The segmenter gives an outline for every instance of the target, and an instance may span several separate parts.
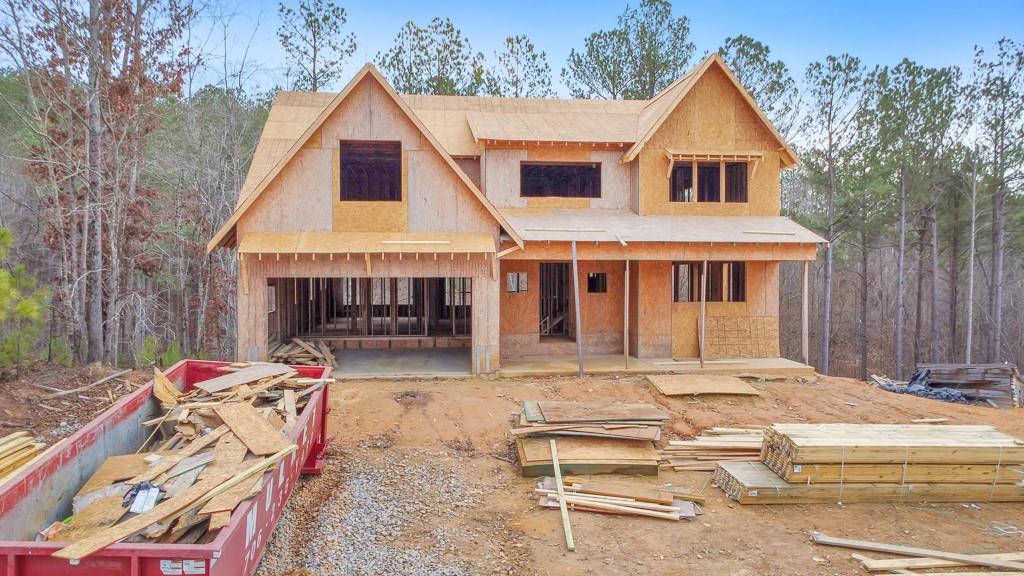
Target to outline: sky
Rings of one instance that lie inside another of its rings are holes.
[[[717,48],[726,37],[745,33],[769,46],[775,58],[783,60],[798,79],[808,63],[830,54],[851,53],[869,65],[894,64],[905,56],[929,66],[970,66],[975,44],[991,46],[1003,35],[1024,43],[1024,0],[978,0],[969,3],[940,0],[925,2],[863,0],[858,2],[794,0],[786,2],[673,1],[675,16],[687,15],[698,56]],[[560,96],[568,95],[559,75],[570,50],[582,47],[583,39],[593,31],[613,27],[626,1],[577,0],[558,2],[523,0],[499,2],[464,1],[428,2],[409,0],[335,1],[349,13],[346,29],[356,34],[358,48],[334,89],[339,89],[359,67],[390,47],[400,27],[410,19],[423,27],[433,16],[450,17],[475,49],[491,59],[507,35],[526,34],[539,50],[545,51],[553,72],[554,87]],[[218,79],[227,47],[229,69],[245,61],[253,82],[265,89],[283,81],[285,66],[284,54],[277,40],[278,8],[277,0],[216,0],[205,17],[204,31],[210,81]]]

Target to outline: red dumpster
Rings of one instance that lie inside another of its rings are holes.
[[[249,575],[255,571],[272,531],[300,474],[321,472],[326,447],[327,387],[323,386],[313,394],[289,434],[298,448],[270,471],[259,494],[239,505],[232,514],[230,524],[221,530],[212,542],[205,544],[159,544],[117,543],[76,562],[50,556],[66,543],[34,541],[35,532],[69,515],[73,496],[108,456],[134,452],[150,432],[141,423],[159,414],[159,404],[152,394],[152,381],[124,397],[73,435],[61,441],[0,485],[0,576],[87,576]],[[195,384],[222,374],[216,370],[226,362],[183,360],[166,372],[169,379],[187,393]],[[330,378],[331,368],[311,366],[294,367],[301,377]]]

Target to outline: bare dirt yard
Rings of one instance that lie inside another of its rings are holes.
[[[661,405],[673,415],[663,438],[688,438],[710,426],[738,427],[790,422],[910,423],[911,419],[945,417],[952,423],[986,423],[1024,439],[1024,411],[956,405],[885,392],[854,380],[821,377],[810,383],[795,380],[752,383],[764,393],[759,397],[726,396],[671,398],[660,395],[643,377],[594,376],[580,382],[576,378],[341,381],[331,387],[331,455],[326,473],[303,480],[293,495],[258,571],[263,576],[315,574],[525,574],[556,575],[613,574],[843,575],[863,573],[847,550],[817,546],[808,541],[810,532],[972,553],[1015,551],[1024,548],[1022,534],[1001,535],[994,527],[1009,524],[1024,528],[1024,506],[1017,504],[888,504],[739,506],[709,484],[710,472],[662,472],[659,477],[636,477],[634,483],[668,484],[706,491],[705,514],[691,523],[571,512],[577,552],[566,552],[558,511],[540,509],[529,495],[534,481],[519,477],[509,441],[510,415],[519,411],[523,399],[643,401]]]

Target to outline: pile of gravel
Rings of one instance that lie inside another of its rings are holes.
[[[420,452],[375,454],[361,450],[345,455],[345,459],[331,458],[323,475],[302,481],[293,493],[284,511],[257,572],[258,576],[275,576],[281,574],[366,575],[389,574],[458,576],[471,574],[467,568],[453,561],[455,548],[447,517],[459,515],[461,509],[479,504],[480,490],[464,484],[452,469],[440,464],[438,456]],[[415,531],[411,537],[404,537],[409,530]]]

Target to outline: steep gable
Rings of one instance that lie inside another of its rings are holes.
[[[372,65],[367,64],[326,106],[321,107],[324,95],[289,95],[265,128],[250,173],[234,212],[208,244],[208,249],[236,244],[237,232],[246,230],[349,231],[337,227],[358,226],[368,218],[395,218],[393,203],[347,203],[344,220],[339,222],[336,197],[337,191],[338,140],[343,139],[402,140],[405,157],[403,169],[416,174],[404,200],[403,222],[395,227],[403,231],[438,231],[442,228],[478,231],[483,227],[502,226],[518,245],[521,240],[415,114]],[[285,144],[289,148],[268,170],[267,166]],[[294,137],[295,124],[306,124],[299,137]],[[314,108],[322,108],[310,123],[307,119]]]

